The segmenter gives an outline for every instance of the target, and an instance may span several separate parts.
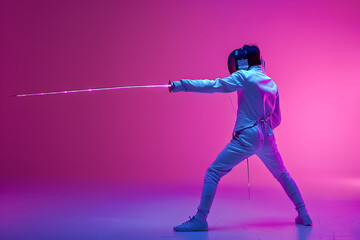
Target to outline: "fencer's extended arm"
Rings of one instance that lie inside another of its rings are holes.
[[[207,80],[209,79],[201,80],[193,80],[183,79],[179,81],[175,81],[171,83],[171,91],[174,92],[184,91],[185,92],[211,93],[219,92],[226,93],[233,92],[239,90],[243,87],[244,83],[244,78],[239,71],[234,73],[228,77],[224,78],[217,78],[214,80]]]
[[[280,125],[281,121],[281,115],[279,99],[279,94],[277,94],[276,103],[275,108],[271,116],[271,124],[272,129],[274,129]]]

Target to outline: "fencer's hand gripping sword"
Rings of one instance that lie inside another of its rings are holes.
[[[112,90],[126,89],[139,88],[169,88],[170,90],[171,84],[163,84],[161,85],[144,85],[124,86],[113,87],[99,88],[86,89],[70,90],[60,91],[50,92],[36,93],[22,94],[14,95],[14,97],[18,97],[37,96],[49,95],[64,94],[72,93],[89,92],[101,91]]]

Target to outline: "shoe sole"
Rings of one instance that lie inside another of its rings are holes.
[[[205,231],[209,231],[207,230],[177,230],[173,229],[174,231],[179,232],[196,232]]]
[[[312,222],[305,222],[299,221],[295,221],[296,224],[300,224],[306,226],[312,226]]]

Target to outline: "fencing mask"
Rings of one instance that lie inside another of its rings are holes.
[[[244,45],[242,48],[234,50],[231,52],[228,58],[228,67],[230,74],[239,70],[248,70],[250,66],[257,65],[261,65],[260,55],[260,51],[258,47],[254,45]]]

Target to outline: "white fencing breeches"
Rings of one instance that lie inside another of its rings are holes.
[[[201,199],[196,216],[201,219],[205,220],[210,210],[211,205],[216,192],[217,185],[221,178],[229,172],[235,166],[251,155],[256,154],[262,161],[275,178],[279,181],[287,194],[294,204],[297,211],[305,210],[305,204],[295,183],[287,171],[284,165],[276,144],[274,135],[268,135],[268,127],[265,123],[261,122],[252,127],[245,129],[234,135],[232,140],[227,145],[220,153],[214,162],[210,165],[206,171]]]

